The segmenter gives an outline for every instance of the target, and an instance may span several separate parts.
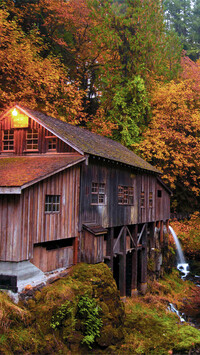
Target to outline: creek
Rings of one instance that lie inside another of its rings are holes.
[[[198,274],[200,269],[200,262],[195,262],[197,263],[191,261],[191,265],[190,267],[190,262],[186,262],[186,260],[182,250],[181,245],[175,232],[171,226],[169,226],[170,233],[172,234],[174,241],[176,245],[177,255],[177,268],[180,272],[182,280],[189,280],[193,282],[196,286],[197,287],[196,291],[197,299],[200,303],[200,280],[200,275]],[[198,329],[200,329],[200,304],[193,303],[192,307],[190,303],[188,305],[186,301],[185,304],[183,308],[182,308],[180,312],[178,312],[173,304],[169,305],[170,310],[176,313],[179,317],[181,321],[186,321],[190,323]],[[197,272],[196,274],[196,270],[198,270]]]

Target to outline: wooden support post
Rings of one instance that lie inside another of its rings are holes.
[[[169,233],[169,220],[167,220],[166,223],[167,232]]]
[[[141,259],[141,275],[140,292],[143,294],[145,294],[147,287],[147,226],[145,226],[145,227],[142,238],[142,242]]]
[[[124,228],[122,235],[120,239],[120,249],[121,253],[119,256],[119,285],[120,295],[122,299],[125,299],[126,297],[126,228]]]
[[[149,241],[150,249],[150,256],[151,254],[152,247],[153,249],[155,245],[155,222],[151,223],[150,222],[149,229],[149,239],[150,243]]]
[[[110,260],[107,263],[107,264],[112,271],[113,273],[113,249],[114,233],[114,229],[113,227],[109,229],[107,237],[107,241],[106,252],[107,256],[110,256]]]
[[[133,228],[132,236],[134,241],[135,246],[134,244],[135,249],[132,252],[132,272],[131,289],[131,296],[137,296],[138,293],[137,288],[137,253],[137,239],[138,229],[138,225],[134,225]]]
[[[160,228],[160,221],[157,221],[156,223],[156,227],[159,228]]]
[[[163,244],[163,221],[161,221],[160,224],[160,240],[162,246]]]

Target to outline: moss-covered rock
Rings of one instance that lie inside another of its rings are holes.
[[[61,279],[33,294],[33,298],[18,305],[14,304],[5,293],[0,293],[0,354],[64,354],[68,355],[103,354],[164,354],[173,351],[184,353],[190,351],[193,347],[197,349],[200,345],[200,332],[189,325],[180,324],[178,317],[167,310],[168,302],[174,302],[178,310],[191,291],[190,282],[181,280],[177,270],[158,281],[154,280],[150,282],[147,294],[143,297],[127,298],[126,303],[121,302],[119,293],[111,272],[105,264],[94,265],[80,264],[72,268],[68,276]],[[195,301],[198,296],[194,293]]]

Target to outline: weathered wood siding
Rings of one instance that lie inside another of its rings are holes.
[[[104,260],[104,236],[102,235],[96,236],[91,233],[88,231],[84,230],[84,237],[82,241],[83,245],[82,246],[82,260],[87,263],[96,263],[103,262]]]
[[[52,133],[47,130],[42,126],[35,121],[29,117],[29,123],[28,128],[14,128],[14,150],[13,154],[20,155],[26,155],[32,152],[37,153],[42,153],[53,152],[48,150],[48,137],[53,137]],[[38,150],[26,150],[26,133],[28,129],[35,129],[38,133]],[[9,115],[0,122],[0,154],[11,154],[13,153],[8,151],[4,152],[2,150],[2,131],[11,129],[12,127],[11,121],[12,119],[11,115]],[[56,153],[71,152],[75,152],[75,150],[61,140],[57,138],[56,141]]]
[[[79,226],[80,230],[83,223],[93,222],[101,225],[105,228],[142,223],[151,222],[158,220],[165,220],[169,218],[169,211],[170,195],[163,189],[163,193],[161,199],[157,200],[157,189],[162,187],[157,185],[157,179],[155,175],[137,172],[130,168],[129,169],[113,163],[107,164],[97,160],[98,159],[91,159],[88,166],[82,166],[81,183],[80,212],[80,221]],[[95,205],[91,203],[91,192],[92,182],[97,183],[105,183],[106,195],[105,205]],[[132,186],[134,189],[134,205],[122,205],[118,204],[118,185],[127,186]],[[142,192],[143,194],[143,206],[142,203]],[[160,208],[160,204],[162,204],[161,210]]]
[[[157,221],[161,220],[165,221],[170,219],[170,196],[168,190],[167,192],[163,185],[161,185],[159,181],[158,181],[156,185],[156,219]],[[161,193],[161,197],[160,195]]]
[[[35,243],[40,243],[68,238],[77,237],[78,233],[79,194],[80,176],[80,170],[79,165],[66,170],[23,190],[22,194],[18,196],[0,195],[0,256],[2,261],[18,261],[31,259],[33,256],[33,247]],[[45,213],[45,195],[60,195],[60,213]]]
[[[20,250],[22,246],[22,241],[20,237],[21,209],[21,203],[20,196],[16,195],[0,195],[0,261],[20,261]]]
[[[33,250],[33,259],[30,261],[41,270],[45,272],[58,269],[59,268],[70,267],[73,263],[73,246],[60,248],[51,250],[47,250],[44,245],[42,246],[35,246]]]

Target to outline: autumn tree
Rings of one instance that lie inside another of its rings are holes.
[[[200,152],[199,148],[200,138],[200,63],[196,64],[186,57],[183,62],[183,71],[182,76],[177,83],[173,81],[164,85],[158,87],[153,96],[151,104],[153,117],[148,129],[143,136],[143,141],[137,147],[146,159],[163,172],[163,177],[170,186],[174,193],[173,202],[173,207],[178,209],[191,210],[198,206],[200,189]]]
[[[5,4],[9,13],[9,20],[16,20],[27,39],[37,31],[41,41],[37,43],[37,54],[41,63],[53,58],[54,62],[61,62],[69,80],[63,82],[78,83],[79,88],[77,96],[83,93],[82,98],[82,105],[85,115],[82,124],[103,134],[113,134],[114,138],[129,146],[139,137],[149,119],[148,101],[149,97],[148,93],[157,80],[169,80],[176,76],[180,57],[180,48],[175,37],[170,37],[165,30],[161,5],[159,0],[138,0],[134,2],[129,0],[119,1],[104,0],[103,2],[96,0],[28,0],[8,0]]]
[[[0,108],[3,109],[11,104],[15,102],[19,102],[30,107],[45,111],[47,113],[60,116],[61,118],[66,119],[70,122],[75,123],[82,119],[83,115],[82,110],[82,103],[83,93],[77,87],[76,83],[70,83],[68,78],[67,71],[57,58],[50,56],[43,58],[40,54],[42,48],[46,48],[37,32],[33,30],[27,35],[23,32],[18,23],[14,20],[8,20],[9,14],[5,10],[0,10],[0,33],[1,37],[0,50]]]

